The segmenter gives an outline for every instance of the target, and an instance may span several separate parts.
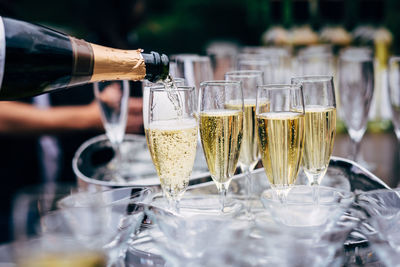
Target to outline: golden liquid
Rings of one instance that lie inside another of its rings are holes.
[[[303,167],[307,175],[318,175],[322,178],[326,171],[329,164],[330,157],[332,153],[336,128],[336,108],[332,107],[316,106],[310,106],[305,109],[305,136],[303,162]]]
[[[304,141],[304,115],[296,112],[276,112],[274,113],[264,113],[257,116],[258,131],[261,156],[265,171],[271,185],[282,186],[288,186],[293,184],[297,178],[302,157]]]
[[[185,191],[188,185],[194,162],[196,153],[198,127],[195,119],[186,119],[182,120],[157,122],[150,123],[148,127],[145,131],[148,145],[152,159],[159,177],[162,188],[167,197],[171,199],[180,199]]]
[[[243,131],[243,136],[239,158],[239,163],[245,166],[242,167],[247,166],[253,169],[257,163],[260,156],[258,146],[257,135],[256,112],[256,99],[244,99],[244,108]],[[236,110],[241,109],[241,105],[236,103],[229,103],[224,106],[228,109],[234,109]],[[265,104],[261,105],[259,113],[261,113],[269,111],[269,102],[266,101]]]
[[[239,156],[243,132],[243,111],[227,110],[212,110],[214,111],[201,112],[199,116],[200,118],[200,130],[202,145],[209,170],[214,181],[219,185],[230,181],[231,178],[235,172]]]
[[[80,267],[103,267],[107,266],[106,259],[104,255],[100,253],[94,252],[74,252],[70,253],[54,252],[50,252],[46,253],[44,252],[42,253],[18,260],[18,265],[16,266],[23,267]]]

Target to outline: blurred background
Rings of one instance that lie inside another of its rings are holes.
[[[393,128],[388,89],[388,75],[387,62],[391,55],[400,54],[400,0],[193,0],[30,0],[0,0],[0,15],[36,23],[47,26],[94,43],[124,49],[132,49],[141,48],[148,52],[152,50],[172,55],[186,53],[210,55],[214,68],[214,78],[220,79],[228,68],[218,73],[215,62],[215,57],[227,55],[235,56],[240,52],[246,52],[246,47],[263,46],[284,46],[293,60],[310,46],[328,45],[334,58],[333,64],[336,65],[340,49],[350,46],[368,46],[374,54],[374,97],[369,116],[368,129],[361,143],[361,161],[375,174],[390,186],[397,187],[400,176],[400,161],[398,143]],[[0,145],[2,149],[0,156],[0,168],[3,177],[7,177],[7,186],[0,192],[4,199],[10,199],[16,189],[28,184],[43,181],[34,158],[38,155],[37,136],[19,136],[0,132]],[[105,132],[100,126],[96,128],[57,134],[57,141],[61,151],[57,164],[58,168],[55,180],[68,181],[75,180],[71,165],[72,157],[80,145],[89,138]],[[76,105],[90,105],[94,98],[92,85],[88,85],[85,90],[67,90],[51,94],[50,100],[51,106]],[[349,158],[350,140],[343,122],[339,119],[333,155]],[[140,83],[136,83],[131,86],[131,94],[140,98],[142,92]],[[10,201],[3,201],[0,211],[8,211]],[[130,132],[143,135],[143,127],[139,124],[140,128]],[[23,101],[32,104],[32,99]],[[98,117],[96,123],[101,124]],[[0,241],[6,237],[0,237]]]
[[[349,46],[367,46],[373,51],[375,72],[374,98],[369,117],[368,130],[361,144],[361,155],[372,171],[391,186],[397,185],[400,172],[398,164],[400,162],[396,139],[393,130],[388,92],[387,71],[387,64],[389,56],[400,53],[400,1],[396,0],[211,0],[62,0],[55,1],[49,0],[32,1],[28,0],[0,0],[0,15],[6,16],[41,24],[91,42],[123,49],[143,48],[146,52],[153,50],[171,55],[185,53],[218,56],[226,54],[233,55],[246,50],[239,50],[249,46],[285,46],[294,59],[305,47],[317,45],[329,45],[336,65],[339,50]],[[70,167],[71,157],[81,143],[91,136],[100,133],[96,131],[87,133],[77,132],[73,143],[70,136],[64,136],[68,156],[63,156],[66,171],[62,171],[62,180],[69,180],[74,176]],[[86,104],[93,100],[92,90],[88,88],[83,95],[82,90],[67,90],[53,95],[50,103],[69,104]],[[349,157],[349,139],[343,123],[338,120],[338,134],[334,154]],[[131,95],[141,96],[140,83],[133,86]],[[225,70],[219,73],[214,69],[214,78],[221,78]]]
[[[340,28],[350,33],[361,26],[368,26],[376,28],[383,27],[390,31],[394,36],[391,51],[398,52],[397,42],[400,24],[398,13],[400,6],[399,1],[393,0],[226,0],[126,0],[109,1],[103,0],[95,1],[61,0],[57,1],[45,0],[38,1],[20,0],[0,0],[2,14],[59,28],[79,37],[103,40],[105,35],[125,35],[121,38],[133,45],[139,45],[143,48],[157,50],[170,54],[190,52],[195,53],[205,52],[207,45],[214,40],[227,40],[243,45],[257,45],[266,44],[272,41],[265,37],[267,31],[279,26],[281,36],[274,41],[292,45],[304,45],[305,40],[299,40],[293,31],[301,27],[308,30],[316,35],[317,39],[306,42],[326,42],[333,41],[321,37],[322,32],[328,27]],[[367,40],[350,40],[356,42],[362,42]],[[368,40],[372,46],[373,40]]]

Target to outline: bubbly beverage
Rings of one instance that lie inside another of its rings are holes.
[[[260,145],[261,157],[265,170],[267,176],[271,185],[280,186],[288,186],[293,184],[297,178],[302,157],[304,141],[304,116],[302,113],[294,112],[273,112],[269,113],[264,113],[257,116],[259,142]]]
[[[336,128],[336,107],[312,106],[307,106],[305,110],[305,139],[304,144],[303,167],[307,176],[318,175],[322,178],[326,172],[332,152]]]
[[[228,182],[235,172],[239,156],[243,132],[243,112],[236,110],[210,110],[199,113],[200,119],[199,123],[202,145],[209,170],[213,179],[219,187],[222,184]]]
[[[37,254],[19,259],[18,260],[18,266],[23,267],[63,267],[67,266],[82,267],[106,267],[107,265],[106,257],[101,253],[93,251],[89,251],[77,252],[41,252]]]
[[[239,158],[239,163],[245,166],[250,166],[252,170],[257,163],[259,158],[259,152],[257,138],[256,112],[256,99],[244,99],[244,108],[243,131],[243,135],[240,153]],[[241,109],[241,104],[235,103],[237,101],[226,104],[225,107],[228,109],[232,109],[236,110]],[[264,105],[263,103],[260,108],[260,112],[265,112],[269,111],[269,102],[266,101]]]
[[[167,92],[168,98],[171,102],[173,105],[178,117],[182,117],[182,101],[178,92],[177,91],[177,87],[171,75],[168,75],[166,79],[161,82],[164,84],[164,87]]]
[[[195,119],[181,119],[183,120],[165,121],[159,121],[150,123],[145,131],[148,145],[152,159],[161,183],[162,188],[166,196],[170,199],[180,199],[188,186],[190,176],[192,171],[196,153],[198,127]]]

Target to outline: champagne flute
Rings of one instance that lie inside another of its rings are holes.
[[[392,111],[392,119],[395,130],[395,133],[398,141],[400,144],[400,56],[392,56],[389,61],[389,92]]]
[[[292,71],[292,62],[290,54],[287,49],[274,47],[269,47],[265,48],[259,48],[253,51],[246,49],[245,51],[252,53],[247,53],[239,54],[237,59],[238,69],[253,69],[262,70],[264,73],[264,84],[281,84],[290,82],[290,79]]]
[[[313,197],[315,202],[318,203],[318,188],[328,168],[330,159],[332,153],[336,129],[336,110],[335,91],[332,76],[305,76],[301,77],[292,78],[292,84],[298,84],[302,86],[304,99],[305,111],[305,135],[303,161],[302,166],[310,184],[315,187],[313,189]]]
[[[225,80],[232,81],[241,81],[242,86],[244,101],[243,135],[239,159],[239,165],[246,178],[246,195],[249,200],[252,192],[252,181],[250,172],[254,169],[258,162],[259,158],[259,152],[256,134],[257,132],[255,118],[256,101],[257,91],[257,85],[261,85],[263,81],[263,74],[261,71],[253,70],[244,70],[240,71],[233,71],[225,73]],[[236,109],[241,108],[236,105],[227,104],[227,109]],[[268,109],[268,103],[265,103],[265,109]]]
[[[188,86],[196,87],[196,95],[198,95],[198,91],[200,87],[200,84],[202,81],[211,80],[213,79],[213,72],[210,57],[206,56],[202,56],[194,54],[179,54],[171,57],[172,61],[176,63],[176,70],[175,77],[184,78],[186,81]]]
[[[258,137],[261,156],[265,171],[272,188],[276,191],[281,202],[286,204],[286,198],[291,186],[293,185],[298,175],[303,154],[305,127],[305,115],[302,89],[300,85],[263,85],[258,87],[256,113],[258,129]],[[269,102],[269,110],[265,111],[265,103]]]
[[[124,138],[127,121],[128,104],[129,96],[129,82],[126,80],[122,81],[107,81],[94,83],[94,89],[96,100],[99,105],[101,113],[101,118],[108,138],[115,152],[115,156],[111,166],[115,171],[112,178],[118,181],[124,182],[122,177],[118,173],[118,168],[121,163],[121,157],[120,146],[122,143]]]
[[[349,133],[353,149],[351,156],[355,162],[358,158],[360,143],[367,127],[368,117],[374,90],[374,69],[372,51],[366,48],[348,48],[341,52],[339,60],[339,81],[340,112]]]
[[[241,83],[237,81],[207,81],[201,83],[200,87],[198,103],[198,110],[200,135],[204,153],[209,170],[212,178],[215,183],[220,194],[221,211],[225,213],[225,200],[229,185],[236,169],[240,151],[243,133],[243,95]],[[236,109],[228,109],[228,105],[235,105]]]
[[[187,188],[192,171],[195,159],[198,136],[198,126],[195,114],[195,87],[179,86],[174,91],[180,99],[181,106],[177,108],[170,100],[169,95],[169,91],[166,91],[164,86],[150,88],[149,101],[146,103],[148,112],[148,122],[145,131],[147,142],[153,162],[160,180],[162,189],[171,209],[177,213],[179,212],[179,202]]]
[[[25,188],[17,193],[13,205],[13,229],[16,247],[16,258],[18,266],[102,266],[107,267],[107,256],[101,246],[93,245],[93,240],[98,240],[103,238],[102,233],[106,233],[102,217],[97,216],[99,209],[95,206],[89,208],[84,210],[72,210],[72,212],[79,213],[79,224],[70,220],[65,213],[70,211],[61,210],[58,204],[65,197],[67,197],[77,190],[74,186],[67,184],[55,184],[51,183],[38,186]],[[82,238],[82,236],[89,238],[90,242]],[[82,235],[78,233],[86,233]]]
[[[149,99],[150,92],[150,88],[164,86],[164,84],[160,82],[159,83],[155,83],[145,80],[142,83],[142,93],[143,103],[148,103]],[[148,118],[148,113],[149,115],[148,109],[148,105],[143,105],[143,109],[142,111],[144,128],[147,128]],[[173,83],[177,86],[183,86],[187,85],[185,79],[181,78],[173,78]]]

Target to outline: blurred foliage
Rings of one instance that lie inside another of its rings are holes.
[[[272,25],[282,25],[286,27],[290,27],[301,24],[310,24],[317,30],[326,25],[344,25],[349,31],[361,24],[371,24],[377,26],[387,26],[393,33],[395,38],[394,49],[396,53],[400,53],[400,17],[400,0],[56,0],[0,0],[0,13],[4,15],[44,24],[61,29],[78,37],[101,43],[124,47],[124,40],[129,43],[129,47],[140,47],[146,50],[158,50],[169,54],[190,52],[195,53],[203,53],[207,43],[213,40],[228,40],[247,45],[259,45],[261,34]],[[133,16],[130,10],[133,3],[142,2],[145,7],[142,15],[138,16],[137,21],[133,22],[128,19]],[[125,35],[119,42],[112,43],[112,39]],[[119,24],[114,22],[118,20]]]
[[[141,45],[145,48],[150,47],[156,50],[163,50],[168,53],[202,52],[205,43],[213,39],[222,39],[239,40],[246,42],[259,41],[254,39],[253,27],[249,27],[249,21],[247,17],[246,1],[238,0],[193,0],[189,1],[185,0],[166,0],[159,6],[160,1],[156,0],[151,0],[147,3],[149,7],[158,7],[150,13],[147,18],[137,31],[137,36]]]

